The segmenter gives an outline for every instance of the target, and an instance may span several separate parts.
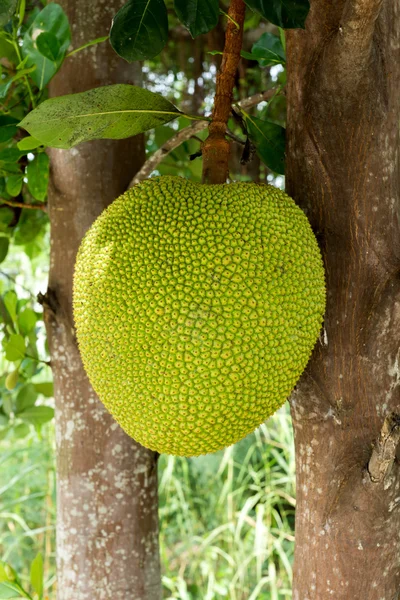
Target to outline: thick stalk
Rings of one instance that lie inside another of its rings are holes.
[[[226,138],[226,127],[230,115],[236,74],[240,58],[243,34],[243,27],[245,15],[245,5],[243,0],[232,0],[229,8],[225,42],[220,72],[217,74],[216,92],[212,114],[212,119],[209,129],[209,134],[202,146],[203,164],[203,182],[211,184],[225,183],[229,174],[229,169],[228,165],[230,153],[230,143]]]

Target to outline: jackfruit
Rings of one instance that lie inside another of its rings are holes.
[[[236,442],[254,430],[285,402],[306,365],[320,331],[325,304],[324,270],[318,246],[306,216],[288,195],[273,186],[250,183],[202,185],[176,177],[165,176],[147,180],[122,195],[101,214],[84,237],[76,261],[73,304],[78,342],[84,366],[96,393],[123,429],[140,444],[160,453],[188,456],[210,453]]]

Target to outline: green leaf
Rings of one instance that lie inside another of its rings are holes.
[[[38,50],[44,57],[53,62],[55,62],[58,60],[60,52],[60,43],[56,36],[50,31],[41,33],[36,40],[36,45]]]
[[[19,120],[9,115],[0,115],[0,143],[5,142],[13,138],[16,133],[17,133],[18,129],[17,125]]]
[[[219,15],[219,4],[218,0],[174,0],[174,4],[175,10],[179,19],[189,30],[193,38],[194,37],[206,33],[217,26]]]
[[[5,353],[6,359],[12,362],[23,359],[25,355],[25,343],[24,339],[21,335],[17,334],[11,334],[9,339],[5,345]]]
[[[16,294],[13,290],[9,290],[4,294],[3,298],[4,304],[12,320],[12,321],[16,321],[16,311],[18,299]]]
[[[306,18],[310,8],[309,0],[244,0],[249,7],[274,24],[285,29],[298,28],[304,28]]]
[[[266,31],[252,47],[252,55],[254,59],[259,61],[262,66],[266,66],[278,64],[285,64],[286,62],[285,52],[282,45],[280,38]]]
[[[19,373],[19,369],[18,368],[8,374],[5,381],[5,385],[6,389],[10,391],[14,389],[16,387],[18,380]]]
[[[35,311],[29,307],[22,310],[18,316],[18,323],[20,332],[24,335],[28,335],[35,327],[37,321],[37,317]]]
[[[25,438],[29,434],[31,430],[28,424],[24,423],[19,423],[18,425],[14,425],[11,430],[12,434],[14,438],[21,439]]]
[[[61,6],[55,3],[49,3],[36,17],[31,25],[25,34],[23,39],[22,50],[23,55],[26,59],[26,66],[29,67],[36,65],[36,69],[30,74],[33,80],[38,86],[42,90],[58,70],[62,62],[71,41],[70,29],[68,19]],[[56,59],[50,59],[48,58],[54,50],[54,42],[53,38],[56,38],[59,48],[58,54]],[[38,39],[44,33],[51,35],[42,39],[38,46]],[[42,53],[46,52],[47,56]]]
[[[15,571],[8,563],[1,561],[0,562],[0,582],[9,581],[14,582],[12,581],[17,581],[17,575]]]
[[[40,146],[42,145],[40,141],[35,138],[31,136],[28,136],[24,138],[19,142],[17,144],[18,149],[22,151],[27,151],[35,149]]]
[[[28,163],[27,169],[28,187],[33,197],[37,200],[44,201],[47,195],[47,191],[49,179],[49,159],[46,153],[41,153],[36,155],[34,159]]]
[[[21,174],[17,174],[19,175],[12,175],[7,178],[6,183],[6,190],[9,195],[13,197],[15,197],[19,195],[21,191],[22,187],[23,179],[23,175]]]
[[[22,598],[31,598],[17,583],[11,582],[5,582],[0,583],[0,600],[14,600]]]
[[[82,93],[64,96],[45,101],[27,115],[20,124],[32,135],[46,145],[59,148],[68,148],[85,141],[96,139],[121,139],[138,134],[168,122],[182,114],[175,106],[158,94],[125,83],[96,88]]]
[[[38,594],[39,598],[43,595],[43,558],[41,553],[38,553],[31,565],[30,575],[30,579],[32,587],[37,594]]]
[[[249,136],[256,148],[257,153],[261,159],[270,169],[279,174],[284,174],[285,154],[285,128],[270,121],[262,120],[256,117],[245,114],[244,116]]]
[[[27,383],[19,390],[15,400],[16,411],[15,409],[16,414],[20,413],[33,406],[34,406],[38,396],[38,395],[33,383]]]
[[[18,418],[19,418],[31,424],[36,425],[41,425],[52,420],[54,416],[54,409],[50,407],[46,406],[34,406],[29,408],[18,414]]]
[[[8,22],[14,14],[17,3],[17,0],[0,0],[0,27],[4,27]]]
[[[34,385],[36,392],[45,396],[46,397],[53,397],[54,393],[54,387],[52,382],[43,382],[39,383],[35,383]]]
[[[110,42],[116,53],[129,62],[153,58],[161,52],[168,39],[168,22],[167,9],[163,0],[128,0],[124,6],[119,10],[114,18],[110,32]]]
[[[0,240],[0,263],[4,261],[7,256],[9,247],[9,238],[1,235]]]

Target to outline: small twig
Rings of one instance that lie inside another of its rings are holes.
[[[393,413],[385,418],[379,437],[373,449],[372,454],[368,466],[368,473],[372,483],[382,483],[390,472],[396,457],[396,451],[400,441],[400,415]]]
[[[230,138],[234,141],[239,144],[244,145],[246,144],[246,141],[235,135],[234,133],[227,129],[226,132],[226,136]]]
[[[47,203],[41,203],[33,204],[16,201],[0,198],[0,204],[4,204],[13,207],[21,208],[34,209],[38,209],[47,212]]]
[[[176,148],[189,139],[207,128],[208,123],[204,121],[198,121],[181,130],[172,137],[147,160],[142,167],[129,184],[129,188],[149,177],[166,156],[172,152]],[[258,93],[243,100],[237,104],[240,108],[247,109],[253,107],[262,102],[269,101],[275,94],[277,89],[272,89],[264,92]]]

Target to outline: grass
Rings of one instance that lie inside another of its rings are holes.
[[[164,599],[172,600],[289,600],[294,540],[293,534],[295,497],[294,484],[294,455],[292,431],[288,409],[284,407],[265,425],[236,445],[218,453],[193,459],[162,456],[159,462],[160,518],[160,540],[163,574]],[[26,438],[0,441],[0,559],[9,562],[26,583],[29,579],[29,565],[39,550],[45,556],[45,583],[49,599],[55,599],[55,502],[54,431],[51,423],[43,428],[41,440],[34,431]]]

